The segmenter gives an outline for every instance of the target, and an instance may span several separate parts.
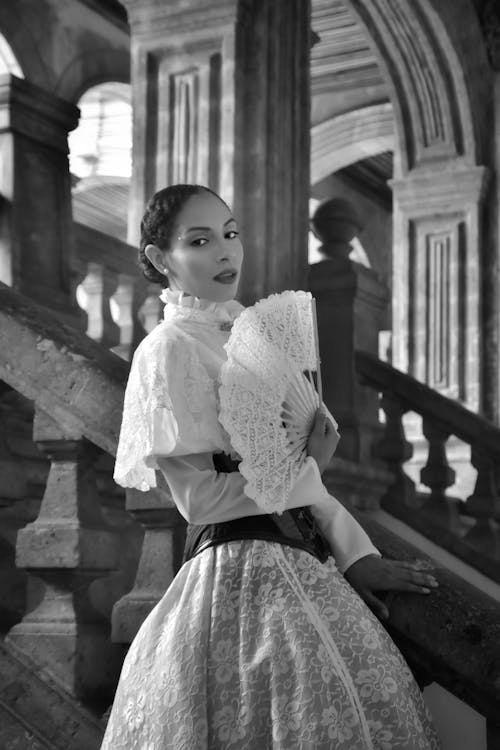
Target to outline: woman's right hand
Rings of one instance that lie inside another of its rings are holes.
[[[325,411],[321,407],[317,410],[313,426],[307,444],[307,454],[315,459],[321,474],[323,473],[329,464],[338,442],[338,434],[332,422],[327,416]]]

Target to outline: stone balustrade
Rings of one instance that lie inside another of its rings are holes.
[[[122,547],[127,545],[131,533],[122,522],[112,525],[108,520],[118,509],[103,506],[105,483],[99,475],[103,452],[115,455],[129,365],[106,348],[60,322],[57,318],[4,285],[0,286],[0,320],[3,342],[0,358],[0,379],[34,404],[33,440],[47,459],[48,474],[36,518],[17,534],[16,566],[28,574],[26,609],[23,618],[8,631],[7,639],[48,670],[71,695],[104,708],[110,703],[120,666],[123,648],[112,641],[110,623],[113,606],[118,609],[117,621],[126,623],[131,637],[118,639],[130,641],[139,624],[135,596],[122,597],[131,589],[141,593],[140,621],[156,603],[172,579],[179,564],[177,530],[183,523],[164,487],[142,495],[143,515],[138,507],[137,518],[146,521],[146,541],[140,545],[131,577],[110,584],[123,560]],[[133,584],[139,558],[138,581]],[[141,528],[136,524],[137,532],[132,535],[136,540]],[[122,515],[126,512],[122,493]]]
[[[81,224],[74,223],[76,254],[72,270],[79,282],[77,289],[77,301],[87,315],[87,335],[128,361],[140,340],[157,324],[161,314],[161,304],[158,298],[159,287],[149,283],[143,278],[136,260],[137,249],[115,238]]]
[[[35,403],[34,440],[48,459],[49,471],[38,515],[17,537],[17,564],[27,572],[30,581],[41,578],[43,585],[33,588],[25,616],[11,629],[6,640],[20,653],[29,652],[29,660],[40,665],[41,673],[48,670],[68,694],[81,699],[96,711],[106,708],[110,700],[110,677],[117,678],[116,659],[124,650],[111,638],[110,619],[113,623],[115,640],[128,644],[142,620],[163,593],[179,565],[183,523],[161,485],[153,494],[129,493],[126,506],[147,531],[138,557],[135,584],[131,579],[128,593],[109,604],[109,615],[104,619],[91,590],[113,577],[113,565],[120,565],[116,556],[116,533],[102,517],[100,492],[105,484],[96,485],[96,468],[103,453],[115,454],[124,389],[128,370],[127,363],[86,336],[62,325],[57,318],[6,286],[0,284],[0,322],[5,344],[0,350],[0,380]],[[487,718],[491,748],[499,736],[497,713],[500,657],[499,648],[498,604],[445,571],[435,573],[444,585],[424,599],[416,595],[397,595],[390,601],[390,627],[402,650],[424,681],[436,678],[442,686],[466,700]],[[422,557],[420,553],[359,513],[382,553],[396,557]],[[448,428],[444,425],[441,433],[428,433],[435,444],[433,461],[441,464],[442,455],[439,444]],[[477,432],[477,447],[493,448],[495,432],[484,439]],[[439,470],[436,491],[450,480],[445,471]],[[93,671],[78,662],[92,655]],[[471,658],[463,659],[464,646],[471,652]]]
[[[385,415],[385,432],[374,446],[374,455],[389,467],[395,479],[381,500],[382,507],[493,579],[500,582],[500,536],[499,532],[500,510],[499,493],[500,429],[477,414],[364,351],[357,351],[355,355],[356,368],[360,381],[380,393],[380,403]],[[446,446],[450,436],[454,436],[470,447],[472,465],[477,472],[475,487],[465,501],[451,495],[448,489],[453,485],[455,473],[449,463]],[[412,445],[406,438],[402,419],[409,411],[421,415],[424,435],[428,442],[427,462],[420,472],[421,483],[427,488],[428,492],[418,492],[414,482],[404,470],[404,463],[412,456]]]

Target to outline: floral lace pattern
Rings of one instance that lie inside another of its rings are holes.
[[[156,486],[156,457],[210,451],[233,452],[227,434],[218,420],[218,372],[222,359],[217,364],[217,374],[209,373],[199,353],[200,344],[208,345],[218,330],[225,330],[227,338],[229,328],[243,308],[235,299],[225,303],[216,303],[164,289],[161,298],[165,303],[164,320],[140,343],[133,358],[125,395],[122,423],[117,453],[114,476],[116,482],[125,487],[135,487],[144,491]],[[226,356],[220,344],[221,357]]]
[[[114,474],[115,481],[124,486],[146,490],[156,486],[156,457],[160,456],[209,451],[231,451],[227,436],[217,419],[217,383],[208,373],[201,361],[196,345],[184,331],[161,323],[138,347],[131,368],[125,396],[123,416]]]
[[[243,311],[235,322],[226,348],[227,360],[222,366],[220,396],[221,405],[220,420],[230,436],[232,444],[241,457],[240,471],[247,481],[245,493],[268,513],[283,512],[292,487],[296,480],[306,456],[304,448],[319,404],[318,395],[302,372],[317,369],[311,293],[286,291],[280,294],[273,294]],[[284,407],[292,410],[287,417],[282,416]]]
[[[258,540],[226,543],[206,550],[182,567],[165,595],[142,626],[126,658],[101,750],[328,750],[334,747],[349,750],[440,750],[420,692],[408,668],[390,637],[330,561],[324,565],[304,551]]]

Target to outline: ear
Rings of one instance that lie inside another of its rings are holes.
[[[157,246],[152,244],[148,244],[145,248],[144,252],[146,256],[150,262],[156,269],[158,271],[163,274],[166,274],[168,270],[167,265],[165,258],[165,253]]]

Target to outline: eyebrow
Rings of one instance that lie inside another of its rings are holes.
[[[194,227],[187,228],[186,233],[193,231],[211,231],[212,228],[210,227],[194,226]],[[230,223],[235,221],[234,217],[230,217],[223,225],[224,227]]]

